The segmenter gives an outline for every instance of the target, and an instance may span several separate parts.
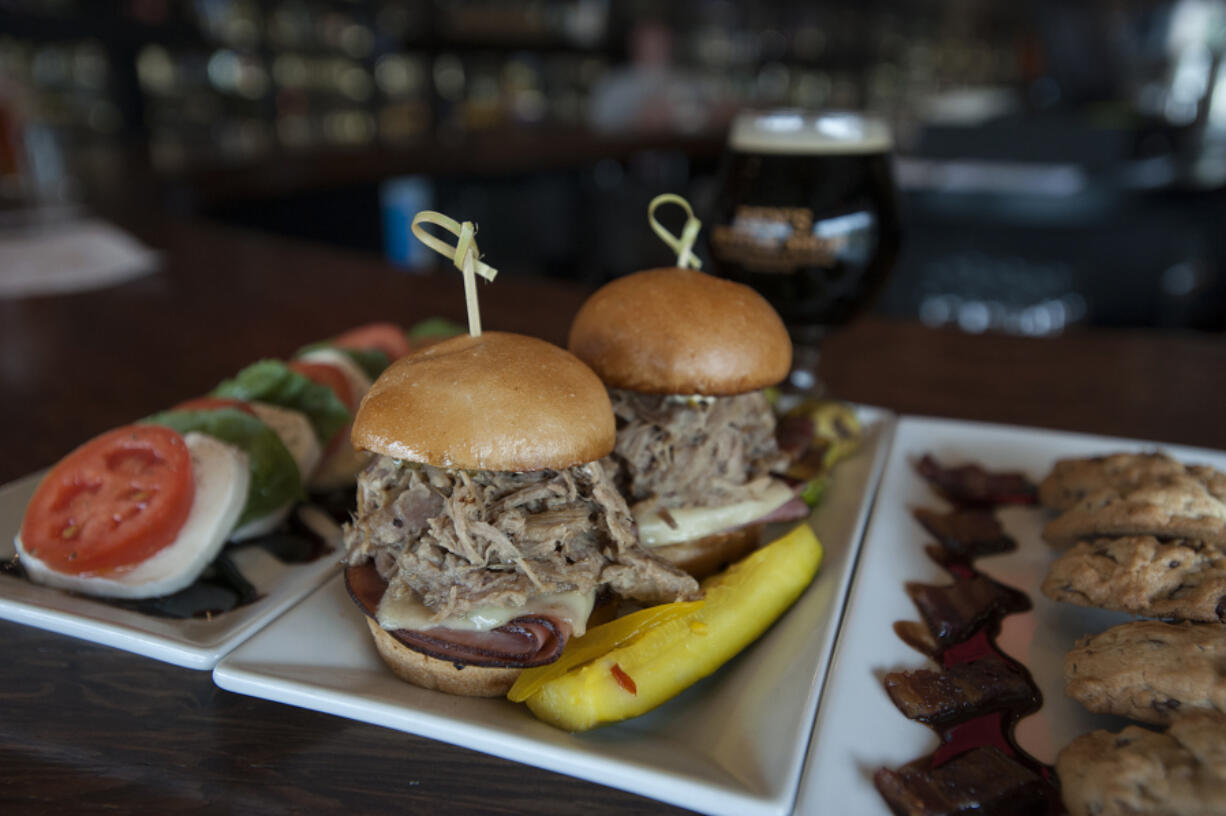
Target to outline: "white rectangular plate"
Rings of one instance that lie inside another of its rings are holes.
[[[893,417],[875,409],[860,412],[867,432],[860,450],[837,467],[824,501],[810,520],[826,550],[818,576],[802,597],[766,635],[714,675],[648,715],[583,734],[568,734],[536,720],[526,708],[501,699],[457,698],[414,687],[396,679],[378,658],[363,620],[338,577],[223,660],[213,672],[216,683],[226,689],[405,731],[600,783],[700,811],[723,814],[784,814],[791,809],[813,720],[862,533],[892,431]]]
[[[872,784],[872,774],[882,766],[895,768],[931,752],[939,742],[933,730],[906,719],[890,701],[880,681],[888,671],[935,668],[928,659],[902,642],[892,629],[895,621],[921,619],[903,587],[906,581],[946,584],[952,579],[923,553],[931,538],[910,515],[913,507],[949,507],[917,474],[913,464],[926,452],[945,465],[977,463],[991,470],[1021,470],[1038,482],[1058,459],[1124,451],[1163,450],[1187,463],[1204,463],[1226,470],[1226,453],[1130,440],[936,419],[902,418],[899,423],[862,549],[861,557],[813,737],[795,811],[801,814],[884,814],[890,812]],[[1100,727],[1118,731],[1127,721],[1090,713],[1063,694],[1063,657],[1077,638],[1131,619],[1128,615],[1057,603],[1041,595],[1040,585],[1057,554],[1039,538],[1049,514],[1040,508],[1009,508],[996,511],[1006,529],[1019,543],[1016,552],[976,560],[979,571],[1029,594],[1033,610],[1005,617],[997,646],[1029,668],[1044,698],[1041,710],[1020,722],[1016,734],[1021,746],[1042,762],[1053,763],[1058,750],[1076,736]]]
[[[255,602],[209,619],[172,619],[148,615],[39,585],[19,576],[0,575],[0,618],[92,641],[181,666],[196,669],[212,669],[221,657],[312,591],[339,569],[339,537],[331,543],[336,552],[306,564],[284,564],[256,546],[235,552],[233,561],[261,596]],[[15,555],[13,539],[20,527],[25,508],[43,474],[35,474],[0,487],[0,559],[9,560]]]

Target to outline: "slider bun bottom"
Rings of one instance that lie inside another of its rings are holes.
[[[757,548],[764,525],[756,524],[726,532],[713,534],[705,537],[663,546],[649,548],[649,552],[677,566],[697,578],[701,579],[720,571],[744,557]]]
[[[398,641],[372,618],[365,617],[379,655],[397,677],[414,685],[455,695],[475,697],[499,697],[505,695],[523,670],[518,668],[459,666],[452,662],[431,657],[409,648]],[[764,525],[758,524],[666,546],[650,548],[650,552],[700,579],[720,571],[757,549]]]
[[[517,668],[462,666],[422,654],[403,645],[371,618],[365,617],[366,622],[371,632],[378,654],[398,678],[415,685],[455,695],[475,697],[498,697],[506,694],[523,669]]]

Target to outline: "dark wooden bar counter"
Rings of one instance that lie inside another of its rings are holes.
[[[668,812],[673,809],[641,797],[386,729],[228,693],[214,687],[208,672],[188,670],[32,628],[0,621],[0,812],[367,813],[383,812],[594,813]],[[165,255],[162,272],[115,288],[80,295],[0,301],[0,483],[40,469],[94,434],[206,391],[224,377],[261,356],[280,356],[358,323],[385,318],[407,325],[432,314],[461,319],[464,303],[458,272],[413,277],[368,257],[188,221],[139,224],[136,232]],[[1226,339],[1219,336],[1077,331],[1052,339],[972,336],[872,318],[831,338],[823,354],[822,374],[835,395],[903,412],[1032,425],[1226,449]],[[560,343],[585,292],[560,284],[504,278],[480,288],[485,327],[535,334]]]

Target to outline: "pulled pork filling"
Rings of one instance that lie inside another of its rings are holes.
[[[560,471],[512,472],[448,470],[379,456],[359,476],[357,517],[345,528],[346,562],[352,566],[372,561],[394,595],[411,592],[433,611],[436,622],[483,605],[519,607],[540,594],[571,591],[588,592],[607,585],[621,596],[656,604],[696,596],[699,587],[691,577],[640,548],[627,508],[600,464],[595,462]]]
[[[785,469],[789,460],[780,451],[775,438],[775,417],[767,399],[761,391],[726,397],[695,397],[647,394],[610,388],[610,397],[618,425],[615,451],[604,460],[620,490],[636,511],[653,508],[714,507],[759,497],[773,472]]]

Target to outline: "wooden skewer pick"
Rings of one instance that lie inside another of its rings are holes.
[[[481,324],[476,290],[475,277],[479,275],[489,281],[494,281],[498,270],[480,261],[480,255],[475,239],[476,225],[469,221],[461,223],[435,211],[421,211],[414,217],[411,227],[413,234],[429,248],[452,261],[453,265],[462,271],[463,276],[470,335],[478,338],[481,334]],[[427,232],[424,227],[425,223],[436,224],[457,237],[457,242],[454,247]]]
[[[701,227],[701,221],[694,216],[691,206],[683,197],[675,194],[660,194],[649,203],[649,223],[655,233],[672,249],[677,253],[677,266],[701,269],[702,265],[701,260],[692,253],[692,248]],[[687,218],[680,237],[672,235],[655,218],[655,210],[661,205],[666,203],[677,204],[685,210]]]

